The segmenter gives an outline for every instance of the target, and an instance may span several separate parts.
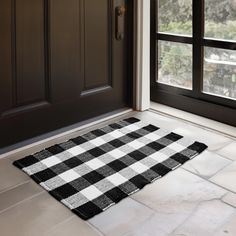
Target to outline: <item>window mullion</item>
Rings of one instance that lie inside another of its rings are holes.
[[[199,98],[202,91],[203,77],[203,58],[204,54],[203,49],[204,26],[204,0],[193,0],[193,95],[194,97]]]

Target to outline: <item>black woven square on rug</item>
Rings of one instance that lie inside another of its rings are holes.
[[[129,118],[90,132],[60,144],[55,145],[39,152],[16,161],[13,164],[28,174],[31,178],[45,189],[54,197],[83,219],[86,220],[100,213],[121,200],[143,188],[146,185],[163,176],[204,151],[207,147],[205,144],[189,139],[175,133],[161,129],[151,124],[147,124],[136,118]]]

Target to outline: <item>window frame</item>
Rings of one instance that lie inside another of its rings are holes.
[[[204,47],[211,47],[223,49],[236,50],[236,42],[224,40],[208,38],[204,38],[204,20],[205,22],[204,13],[204,0],[197,0],[199,1],[192,0],[193,4],[193,36],[185,36],[169,33],[157,32],[157,17],[158,19],[157,5],[159,0],[151,0],[151,20],[150,18],[151,26],[151,34],[150,39],[151,48],[150,55],[151,59],[150,68],[151,92],[151,100],[157,102],[200,115],[225,123],[236,126],[236,101],[232,99],[208,94],[203,92],[203,69]],[[193,49],[193,89],[191,90],[167,85],[156,82],[158,77],[157,64],[158,54],[156,47],[158,40],[183,43],[192,45]]]

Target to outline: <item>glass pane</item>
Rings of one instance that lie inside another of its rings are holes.
[[[205,48],[204,65],[204,76],[203,91],[207,93],[213,94],[230,98],[236,99],[236,51],[230,50],[220,49],[207,47]]]
[[[158,17],[157,21],[158,29],[156,29],[160,32],[163,32],[179,34],[188,35],[192,35],[192,0],[159,0],[158,3]]]
[[[188,89],[192,89],[192,45],[170,42],[163,41],[159,41],[157,46],[158,54],[158,82],[177,87],[187,88]]]
[[[236,40],[236,1],[234,0],[205,0],[205,37],[230,40]]]

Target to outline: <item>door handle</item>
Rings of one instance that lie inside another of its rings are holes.
[[[125,25],[125,14],[126,10],[124,6],[118,6],[118,8],[117,6],[115,10],[116,18],[116,38],[117,40],[121,40],[124,39]]]

